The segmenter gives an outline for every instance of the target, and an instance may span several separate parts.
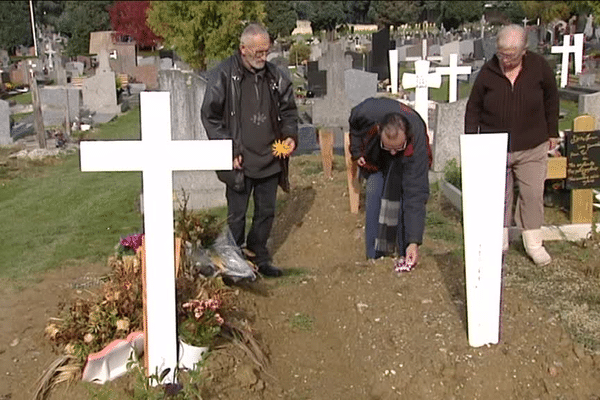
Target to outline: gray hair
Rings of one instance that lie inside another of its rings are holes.
[[[250,23],[243,31],[240,37],[240,44],[246,45],[251,38],[255,36],[263,36],[270,37],[268,32],[265,27],[260,24],[256,23]]]
[[[526,46],[526,37],[524,28],[519,25],[514,24],[503,27],[498,33],[497,38],[497,49],[505,49],[518,47],[520,49],[524,49]]]

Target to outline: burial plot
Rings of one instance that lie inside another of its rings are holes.
[[[0,100],[0,145],[10,145],[13,141],[10,134],[10,108],[8,102],[4,101],[5,100]]]
[[[80,146],[81,171],[142,171],[144,198],[144,218],[146,265],[143,275],[145,300],[145,352],[147,359],[146,372],[165,377],[163,383],[172,383],[176,381],[177,351],[176,309],[173,224],[173,196],[172,173],[178,170],[209,170],[232,169],[231,140],[203,141],[171,141],[170,95],[166,92],[147,92],[141,94],[141,141],[82,142]]]

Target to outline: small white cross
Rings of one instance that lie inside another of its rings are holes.
[[[562,53],[561,72],[561,87],[566,87],[568,79],[568,72],[570,53],[574,53],[575,61],[575,73],[579,75],[582,71],[583,51],[584,34],[574,34],[574,45],[570,44],[571,40],[570,39],[571,35],[563,35],[563,46],[552,46],[551,53]]]
[[[449,102],[451,103],[457,101],[457,87],[458,75],[469,75],[471,72],[471,66],[458,66],[458,54],[450,54],[450,60],[449,67],[437,67],[435,72],[441,75],[449,75]]]
[[[441,75],[438,73],[429,73],[429,68],[430,62],[426,60],[415,61],[415,74],[409,73],[404,73],[402,79],[402,84],[403,88],[415,88],[415,110],[418,112],[428,126],[428,88],[431,87],[439,88],[441,85]]]
[[[230,140],[201,141],[187,140],[171,140],[170,92],[142,92],[140,96],[142,141],[100,141],[80,142],[80,165],[82,171],[142,171],[144,202],[144,221],[146,264],[146,335],[148,367],[149,375],[166,373],[163,383],[174,383],[178,348],[176,321],[173,213],[173,194],[172,171],[195,170],[228,170],[232,168],[232,146]]]
[[[524,25],[524,27],[526,27],[528,22],[531,20],[527,19],[527,17],[525,17],[522,21]]]

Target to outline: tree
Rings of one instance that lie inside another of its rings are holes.
[[[407,23],[413,23],[417,22],[421,11],[421,9],[416,1],[372,1],[370,13],[375,22],[381,27],[388,27],[391,25],[398,26]]]
[[[313,6],[311,1],[295,1],[293,2],[292,3],[294,8],[297,14],[298,19],[301,20],[311,20],[312,18],[313,10]]]
[[[232,54],[239,45],[239,37],[244,27],[243,21],[255,21],[262,22],[264,15],[263,2],[247,1],[199,1],[195,2],[181,1],[152,1],[148,10],[148,25],[155,34],[164,38],[164,46],[173,48],[192,68],[205,69],[209,59],[222,59]]]
[[[328,32],[334,32],[339,24],[345,23],[346,21],[345,5],[343,1],[312,1],[313,11],[311,21],[314,33],[325,29]]]
[[[28,2],[22,1],[9,1],[1,3],[0,12],[0,48],[4,48],[14,54],[15,48],[21,45],[27,46],[31,46],[33,42],[30,19],[29,8]]]
[[[112,3],[112,1],[66,1],[64,5],[64,10],[57,22],[57,30],[67,35],[69,38],[65,51],[66,55],[73,56],[89,53],[89,41],[91,32],[110,30],[110,17],[107,9]]]
[[[265,1],[265,8],[266,15],[265,20],[265,24],[270,34],[274,37],[283,37],[290,36],[296,25],[297,15],[292,3],[288,1]]]
[[[127,36],[133,38],[139,47],[144,48],[153,47],[159,42],[161,38],[153,33],[147,24],[147,17],[146,13],[150,3],[149,1],[117,1],[108,9],[113,30],[120,36]]]
[[[289,60],[290,64],[294,64],[297,65],[302,63],[310,58],[311,53],[311,49],[309,45],[303,42],[296,42],[291,46],[289,56]]]
[[[524,12],[529,19],[532,20],[539,18],[544,25],[557,19],[562,20],[568,20],[571,13],[568,2],[558,1],[519,1]]]
[[[346,11],[346,19],[348,23],[359,24],[372,23],[373,21],[369,14],[369,10],[372,2],[370,1],[345,1]]]
[[[484,11],[484,5],[482,1],[440,1],[441,9],[439,22],[443,23],[445,27],[458,29],[462,23],[468,22],[479,21]]]

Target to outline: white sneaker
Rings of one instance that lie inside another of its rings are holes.
[[[523,230],[522,235],[523,241],[526,252],[529,255],[536,265],[541,266],[549,265],[552,259],[543,246],[541,236],[541,229],[535,229],[533,230]]]

